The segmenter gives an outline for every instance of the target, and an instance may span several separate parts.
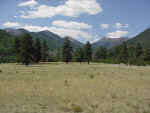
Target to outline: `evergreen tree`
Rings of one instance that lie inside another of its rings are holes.
[[[35,42],[34,53],[34,60],[36,63],[40,62],[41,58],[41,54],[42,56],[41,51],[42,51],[41,48],[42,50],[40,39],[38,37]]]
[[[150,62],[150,49],[145,49],[144,52],[144,61],[148,62],[149,64]]]
[[[92,59],[92,47],[89,41],[88,41],[85,46],[85,55],[88,62],[88,65]]]
[[[128,61],[129,54],[128,53],[128,49],[126,43],[124,42],[120,47],[120,53],[119,58],[120,62],[125,63],[129,62]]]
[[[56,51],[56,57],[57,61],[61,61],[62,59],[62,49],[60,48],[59,47]]]
[[[33,42],[32,38],[29,34],[25,34],[22,40],[20,52],[21,62],[26,65],[29,65],[33,60],[33,53],[34,49],[33,46]]]
[[[82,63],[84,59],[84,52],[83,48],[80,47],[76,49],[75,53],[75,57],[76,61]]]
[[[139,42],[136,46],[135,51],[135,57],[137,58],[141,57],[141,56],[143,53],[143,49],[140,43]]]
[[[70,62],[72,58],[73,49],[72,48],[71,43],[69,39],[69,37],[65,37],[65,39],[62,51],[64,61],[68,64],[68,62]]]
[[[96,51],[95,54],[95,58],[98,59],[106,59],[107,57],[107,48],[103,47],[99,47]]]
[[[43,41],[42,50],[42,61],[45,62],[48,60],[49,53],[49,49],[47,44],[46,41],[46,40]]]
[[[14,47],[16,56],[16,60],[18,64],[20,61],[20,54],[21,44],[21,40],[20,40],[17,38],[15,38]]]

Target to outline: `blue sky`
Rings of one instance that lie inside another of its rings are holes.
[[[150,7],[150,0],[1,0],[0,5],[0,29],[7,28],[22,28],[26,29],[30,31],[36,32],[44,30],[49,30],[53,32],[58,34],[63,37],[67,35],[82,42],[90,41],[94,42],[105,36],[111,38],[128,37],[132,37],[150,27],[150,13],[149,15]]]

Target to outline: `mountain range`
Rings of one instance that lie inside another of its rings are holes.
[[[46,40],[47,43],[50,49],[50,50],[54,50],[54,49],[62,47],[62,46],[64,42],[64,38],[63,38],[58,35],[47,30],[38,32],[30,32],[24,29],[4,29],[4,31],[5,31],[10,35],[17,37],[21,37],[19,38],[23,37],[23,35],[27,33],[31,35],[33,39],[34,39],[38,38],[42,40]],[[82,46],[84,45],[80,42],[71,38],[70,39],[71,43],[74,49],[75,48],[81,46]]]
[[[127,42],[128,47],[133,47],[137,45],[137,43],[139,43],[145,48],[150,48],[150,28],[147,29],[141,33],[129,40]]]
[[[129,39],[124,37],[122,38],[111,38],[105,37],[92,44],[93,47],[96,48],[102,46],[107,48],[111,48],[115,46],[117,46],[124,42],[128,40]]]
[[[46,40],[48,45],[50,49],[50,50],[54,50],[58,48],[62,47],[62,46],[64,42],[64,38],[56,34],[49,31],[44,30],[46,31],[34,32],[30,32],[24,29],[2,29],[4,30],[0,30],[0,50],[3,49],[3,50],[6,49],[12,48],[14,39],[16,37],[22,38],[25,33],[28,33],[33,37],[34,41],[37,37],[38,38],[42,40]],[[92,47],[95,48],[102,46],[107,48],[111,48],[115,46],[117,46],[123,43],[123,42],[127,42],[127,45],[130,46],[134,46],[138,43],[140,43],[146,48],[150,47],[150,28],[148,29],[147,29],[143,32],[136,36],[130,39],[128,38],[111,38],[105,37],[92,44]],[[72,38],[70,38],[70,40],[72,44],[73,48],[76,48],[80,46],[80,47],[84,46],[84,44]]]

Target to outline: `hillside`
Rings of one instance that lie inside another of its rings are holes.
[[[150,28],[148,29],[146,29],[146,30],[135,37],[127,41],[127,44],[129,47],[134,46],[138,43],[139,43],[145,48],[150,48]]]
[[[105,37],[96,42],[92,44],[94,48],[96,48],[102,46],[108,48],[109,48],[120,45],[122,43],[128,39],[129,38],[109,38]]]
[[[52,50],[62,47],[62,46],[64,42],[64,38],[61,37],[56,34],[46,30],[45,31],[37,32],[30,32],[24,29],[5,29],[5,30],[8,34],[13,36],[22,37],[25,33],[29,33],[33,38],[34,39],[38,38],[42,40],[46,40],[48,45],[50,49],[51,50]],[[70,39],[71,42],[73,46],[73,48],[75,48],[83,45],[82,43],[76,40],[72,39]]]
[[[0,52],[1,50],[0,55],[5,55],[12,54],[10,52],[12,49],[14,42],[14,38],[16,37],[9,34],[3,30],[0,30]]]

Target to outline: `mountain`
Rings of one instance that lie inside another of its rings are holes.
[[[8,49],[12,48],[15,36],[13,36],[9,34],[5,31],[4,30],[0,30],[0,49]]]
[[[13,49],[15,36],[13,36],[9,34],[5,31],[4,30],[0,30],[0,56],[9,56],[14,54]]]
[[[62,46],[64,42],[64,38],[63,38],[58,35],[47,30],[38,32],[30,32],[24,29],[5,29],[5,31],[11,35],[19,37],[22,37],[25,33],[29,33],[33,38],[34,39],[38,38],[42,40],[46,40],[48,45],[51,50],[55,50],[54,49],[62,47]],[[78,46],[82,46],[84,45],[80,42],[71,38],[70,39],[70,40],[72,44],[73,48],[80,47]]]
[[[5,31],[11,35],[16,36],[21,36],[25,34],[25,33],[29,33],[27,30],[23,29],[16,29],[6,28],[8,29],[4,29]]]
[[[131,39],[127,41],[127,45],[130,47],[132,47],[136,45],[138,43],[139,43],[145,48],[150,48],[150,28],[147,29],[143,32]]]
[[[93,47],[96,48],[102,46],[107,48],[111,48],[115,46],[117,46],[124,42],[125,41],[129,40],[127,39],[129,38],[109,38],[105,37],[92,44]]]

